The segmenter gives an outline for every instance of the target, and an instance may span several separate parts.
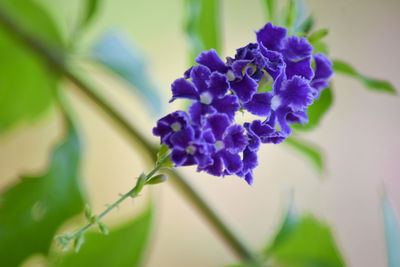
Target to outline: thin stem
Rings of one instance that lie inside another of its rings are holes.
[[[33,51],[43,58],[46,62],[52,66],[77,86],[89,99],[95,103],[123,130],[128,134],[130,140],[138,142],[151,158],[154,162],[156,158],[157,147],[152,144],[143,136],[117,111],[101,96],[86,83],[69,69],[58,51],[58,53],[48,47],[33,35],[23,29],[11,19],[8,16],[0,6],[0,24],[13,35]],[[207,204],[191,185],[187,183],[183,177],[179,173],[172,171],[170,176],[175,185],[179,187],[181,191],[194,205],[219,235],[228,247],[242,260],[248,262],[257,262],[257,259],[252,252],[223,222],[218,216]],[[85,228],[90,226],[86,225]]]
[[[126,198],[131,197],[133,198],[138,196],[138,195],[147,181],[151,179],[161,168],[170,155],[166,154],[159,162],[157,162],[155,167],[145,176],[140,176],[136,185],[130,190],[124,194],[117,200],[106,208],[102,213],[97,216],[93,216],[94,220],[92,220],[87,224],[73,234],[69,235],[69,239],[75,238],[81,235],[86,232],[89,228],[99,222],[106,215],[115,208],[119,206]],[[145,179],[142,182],[141,179]]]

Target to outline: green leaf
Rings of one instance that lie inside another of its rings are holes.
[[[289,0],[288,5],[286,11],[287,12],[286,17],[286,24],[285,26],[290,30],[293,26],[295,22],[296,18],[296,7],[295,0]]]
[[[220,55],[221,43],[221,24],[220,20],[221,16],[220,11],[220,0],[185,0],[185,11],[184,28],[189,45],[190,65],[194,64],[194,60],[200,52],[214,48]]]
[[[308,17],[295,28],[295,33],[299,33],[306,34],[309,32],[310,32],[314,25],[315,21],[314,22],[314,17],[311,15],[308,16]]]
[[[97,232],[88,232],[85,236],[85,243],[81,248],[79,253],[70,252],[66,254],[59,254],[58,257],[54,257],[51,266],[66,267],[108,266],[119,267],[132,266],[140,266],[149,238],[152,222],[152,216],[153,212],[151,206],[147,210],[138,217],[118,227],[112,228],[107,236]]]
[[[311,161],[311,163],[315,166],[317,170],[320,174],[323,172],[324,166],[322,154],[321,150],[314,144],[307,142],[303,140],[299,140],[298,138],[291,136],[285,140],[285,144],[286,144],[303,154],[307,159]]]
[[[103,0],[88,0],[84,1],[85,5],[85,9],[84,7],[85,12],[82,18],[81,26],[85,28],[86,27],[91,23],[102,1]]]
[[[92,212],[91,208],[89,204],[86,204],[85,207],[85,216],[88,221],[90,221],[92,218]]]
[[[326,43],[320,40],[320,41],[314,43],[313,46],[314,50],[313,48],[313,53],[322,53],[328,55],[329,55],[329,49]]]
[[[333,102],[333,95],[331,87],[328,87],[322,91],[320,96],[319,99],[314,102],[308,109],[307,113],[309,120],[309,122],[303,126],[299,124],[295,124],[291,126],[297,130],[302,130],[306,131],[314,129],[320,122],[322,118],[329,109],[331,106]]]
[[[0,208],[0,258],[3,266],[16,266],[29,256],[35,253],[40,253],[47,254],[54,235],[57,229],[69,218],[82,212],[84,205],[80,182],[79,168],[80,166],[80,147],[77,135],[71,125],[66,140],[53,153],[48,171],[42,175],[33,177],[23,177],[20,182],[2,193],[0,199],[1,203]]]
[[[131,84],[131,92],[140,96],[152,112],[156,115],[160,114],[163,109],[165,100],[160,97],[158,88],[154,81],[154,78],[148,70],[148,66],[142,52],[138,47],[129,42],[120,34],[116,32],[108,32],[101,37],[94,45],[92,59],[110,70]]]
[[[382,207],[384,227],[385,231],[386,243],[388,262],[388,267],[396,267],[400,266],[400,225],[398,219],[392,206],[386,194],[382,202]]]
[[[274,0],[265,0],[263,1],[265,5],[265,9],[267,16],[267,21],[268,21],[274,24],[275,23],[275,19],[276,1]]]
[[[320,29],[314,32],[307,38],[309,42],[313,45],[318,42],[322,39],[327,35],[328,35],[329,31],[328,29]]]
[[[315,266],[334,267],[345,266],[328,225],[311,216],[297,216],[290,210],[281,228],[271,244],[265,251],[265,256],[272,261],[278,266],[304,267]]]
[[[108,228],[103,222],[99,221],[97,222],[100,232],[103,233],[104,235],[108,235],[109,234],[109,230]]]
[[[349,64],[343,61],[339,60],[333,60],[333,69],[335,72],[347,75],[357,79],[364,84],[364,86],[368,89],[375,91],[392,94],[394,95],[398,93],[396,91],[395,89],[391,83],[387,81],[370,78],[361,74],[357,71]]]
[[[24,44],[13,36],[3,24],[0,24],[0,121],[0,133],[10,129],[17,124],[23,121],[31,121],[38,118],[41,115],[50,107],[53,99],[53,92],[57,85],[59,79],[59,75],[54,73],[52,69]],[[18,25],[23,29],[44,41],[53,49],[63,46],[63,41],[55,23],[46,11],[34,1],[26,0],[0,0],[0,8]]]
[[[74,249],[75,253],[78,253],[80,249],[85,241],[84,235],[82,234],[80,234],[74,241]]]

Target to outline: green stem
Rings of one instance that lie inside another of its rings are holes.
[[[98,222],[106,215],[115,208],[119,206],[126,198],[130,197],[134,198],[135,197],[139,194],[146,182],[152,178],[161,168],[170,155],[166,154],[159,162],[158,161],[155,167],[144,177],[144,181],[140,181],[140,179],[143,179],[141,175],[136,185],[130,190],[124,194],[116,201],[107,207],[100,215],[96,216],[95,215],[96,220],[91,221],[73,234],[72,235],[71,234],[69,239],[72,239],[77,237],[85,233],[90,227],[94,225]]]
[[[23,29],[11,19],[8,16],[0,6],[0,22],[8,32],[18,39],[33,51],[43,58],[46,62],[57,70],[77,86],[88,98],[99,106],[122,130],[126,132],[131,140],[138,143],[147,151],[153,162],[156,160],[157,147],[152,144],[143,136],[117,111],[100,95],[94,90],[84,81],[75,74],[69,69],[58,51],[57,52],[49,48],[33,35]],[[257,259],[252,252],[223,222],[218,216],[207,204],[188,182],[176,172],[173,170],[171,177],[175,185],[179,187],[185,196],[191,201],[226,244],[241,260],[248,262],[257,262]]]

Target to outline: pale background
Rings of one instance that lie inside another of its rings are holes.
[[[349,266],[385,266],[387,262],[380,204],[385,186],[398,214],[400,211],[400,117],[400,101],[398,97],[368,91],[358,82],[346,77],[338,76],[334,80],[335,103],[317,130],[301,136],[325,149],[326,171],[322,179],[302,156],[285,145],[264,145],[260,152],[260,165],[255,172],[255,184],[251,187],[236,177],[218,178],[194,172],[194,168],[184,168],[182,172],[207,201],[248,244],[257,249],[264,247],[279,225],[293,189],[296,206],[302,212],[311,213],[330,224],[343,255]],[[309,1],[310,10],[316,15],[318,27],[329,27],[330,33],[327,39],[333,58],[340,58],[352,63],[363,73],[390,80],[400,91],[399,69],[400,65],[400,2],[395,0],[375,1],[315,1]],[[106,29],[120,29],[143,48],[152,64],[151,72],[159,84],[166,101],[170,96],[169,85],[175,78],[180,77],[187,66],[187,47],[182,31],[183,0],[155,1],[138,1],[116,0],[106,1],[93,28],[85,38],[87,45]],[[114,201],[120,192],[125,192],[135,181],[134,177],[148,168],[141,156],[98,109],[69,84],[67,96],[76,112],[85,148],[82,173],[95,211],[100,211],[104,204]],[[219,266],[235,262],[235,257],[215,235],[202,218],[168,182],[157,187],[152,193],[156,198],[156,217],[150,252],[146,256],[145,266]],[[21,173],[36,173],[46,167],[50,150],[61,138],[61,118],[53,108],[41,122],[20,125],[11,132],[0,137],[0,189],[13,184]],[[266,23],[259,0],[224,0],[223,5],[224,47],[223,56],[233,55],[236,48],[256,39],[252,32]],[[123,80],[104,78],[104,70],[95,70],[94,79],[113,103],[118,103],[118,108],[153,141],[158,141],[149,134],[156,119],[139,111],[143,108],[125,88]],[[107,221],[112,223],[139,211],[146,201],[144,197],[122,205],[121,210],[110,215]],[[41,265],[40,257],[27,261],[26,266]],[[61,23],[68,26],[68,20]]]

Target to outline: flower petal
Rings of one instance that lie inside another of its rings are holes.
[[[264,27],[257,32],[256,33],[258,43],[264,44],[263,45],[267,48],[272,50],[279,51],[281,48],[283,39],[284,39],[287,33],[287,31],[285,28],[277,26],[273,26],[272,23],[267,23]]]
[[[238,96],[239,100],[243,103],[245,103],[251,100],[252,96],[257,92],[257,88],[258,86],[257,82],[250,78],[248,74],[246,73],[243,78],[243,79],[237,82],[232,82],[231,84],[231,88],[234,93]]]
[[[250,185],[254,184],[253,183],[253,173],[254,172],[250,171],[245,175],[245,181]]]
[[[251,113],[258,116],[269,116],[269,115],[271,111],[271,100],[272,96],[271,93],[266,92],[268,93],[258,93],[254,94],[251,100],[243,105],[244,108]]]
[[[185,150],[191,140],[192,141],[194,138],[194,131],[192,127],[188,126],[188,127],[171,135],[171,136],[170,140],[175,149],[176,148],[178,147],[180,148],[184,150]]]
[[[193,102],[189,107],[188,111],[192,120],[193,123],[199,126],[203,125],[203,120],[206,114],[212,114],[216,113],[216,109],[210,105],[206,105],[199,102]]]
[[[289,112],[286,116],[286,121],[291,124],[298,123],[302,125],[308,123],[308,119],[307,112],[303,111],[299,111],[297,112]]]
[[[303,37],[299,38],[298,36],[294,35],[283,40],[282,47],[282,53],[285,57],[287,60],[294,61],[300,60],[311,55],[313,51],[313,48],[306,38]]]
[[[214,97],[220,97],[224,96],[227,92],[229,88],[229,83],[227,78],[226,75],[221,74],[217,72],[215,72],[211,74],[210,79],[208,85],[208,90],[213,96]]]
[[[270,50],[261,45],[260,48],[261,52],[265,58],[266,59],[265,70],[275,79],[283,72],[286,66],[286,64],[284,61],[282,54],[278,52]]]
[[[242,152],[245,148],[247,144],[247,139],[245,135],[244,134],[244,129],[241,125],[235,124],[236,125],[232,125],[227,128],[225,136],[223,140],[225,149],[230,152],[233,153],[237,153]]]
[[[246,66],[252,62],[251,60],[237,60],[233,62],[231,68],[232,66],[232,71],[234,72],[235,76],[236,77],[240,77],[240,79],[243,75],[243,71]]]
[[[223,172],[223,163],[221,157],[220,157],[217,155],[216,155],[212,158],[213,160],[213,164],[208,166],[204,168],[198,168],[198,171],[204,170],[208,173],[215,176],[221,176]]]
[[[262,141],[269,136],[270,136],[277,131],[276,130],[268,124],[264,123],[263,123],[259,120],[254,120],[250,125],[250,129],[252,132],[253,133],[261,139],[261,141]]]
[[[243,165],[242,161],[239,155],[237,154],[233,154],[227,151],[223,151],[225,150],[221,151],[221,156],[224,163],[226,173],[229,174],[234,174],[238,172],[242,169]]]
[[[192,66],[191,77],[193,84],[196,86],[199,96],[202,92],[207,91],[208,87],[207,81],[210,79],[211,72],[210,71],[207,67],[201,66],[194,66],[193,68]]]
[[[195,100],[198,98],[198,93],[196,89],[190,82],[183,78],[178,78],[180,79],[175,80],[171,86],[172,93],[172,97],[170,101],[168,102],[172,102],[177,98],[185,98]]]
[[[257,153],[246,148],[243,152],[243,172],[246,173],[251,170],[258,166],[258,160]]]
[[[311,57],[307,57],[303,59],[298,61],[290,61],[286,62],[287,66],[286,67],[286,74],[288,79],[289,79],[296,75],[297,76],[301,76],[309,80],[313,79],[314,73],[311,67]]]
[[[319,92],[329,86],[329,80],[333,73],[332,67],[333,65],[329,58],[323,54],[316,54],[314,55],[315,67],[315,74],[313,79],[311,83],[311,86],[317,90]]]
[[[188,156],[186,153],[186,151],[184,149],[177,147],[176,148],[174,147],[171,152],[171,160],[174,164],[176,167],[181,166],[183,166],[187,160]]]
[[[240,106],[237,97],[233,95],[226,95],[225,97],[216,99],[214,98],[212,103],[210,104],[218,111],[216,112],[222,113],[227,115],[232,122],[234,119],[235,113],[239,110]]]
[[[216,140],[221,140],[223,139],[223,135],[230,124],[230,122],[228,116],[224,114],[218,113],[217,113],[208,117],[206,122],[205,129],[211,129],[213,133]]]
[[[195,60],[196,63],[203,65],[209,68],[211,72],[217,71],[221,73],[225,73],[229,69],[228,68],[225,63],[221,60],[217,53],[214,49],[205,52],[201,52],[197,58]]]
[[[291,134],[291,129],[287,122],[286,117],[288,113],[288,110],[284,108],[280,108],[275,112],[276,114],[277,120],[280,128],[280,132],[287,136],[285,136],[285,138]],[[276,135],[273,136],[276,137]]]
[[[279,93],[282,102],[281,106],[287,106],[294,111],[300,111],[305,109],[308,105],[312,104],[314,99],[312,94],[312,90],[309,84],[309,81],[299,76],[293,76],[293,78],[285,82],[282,89]]]

